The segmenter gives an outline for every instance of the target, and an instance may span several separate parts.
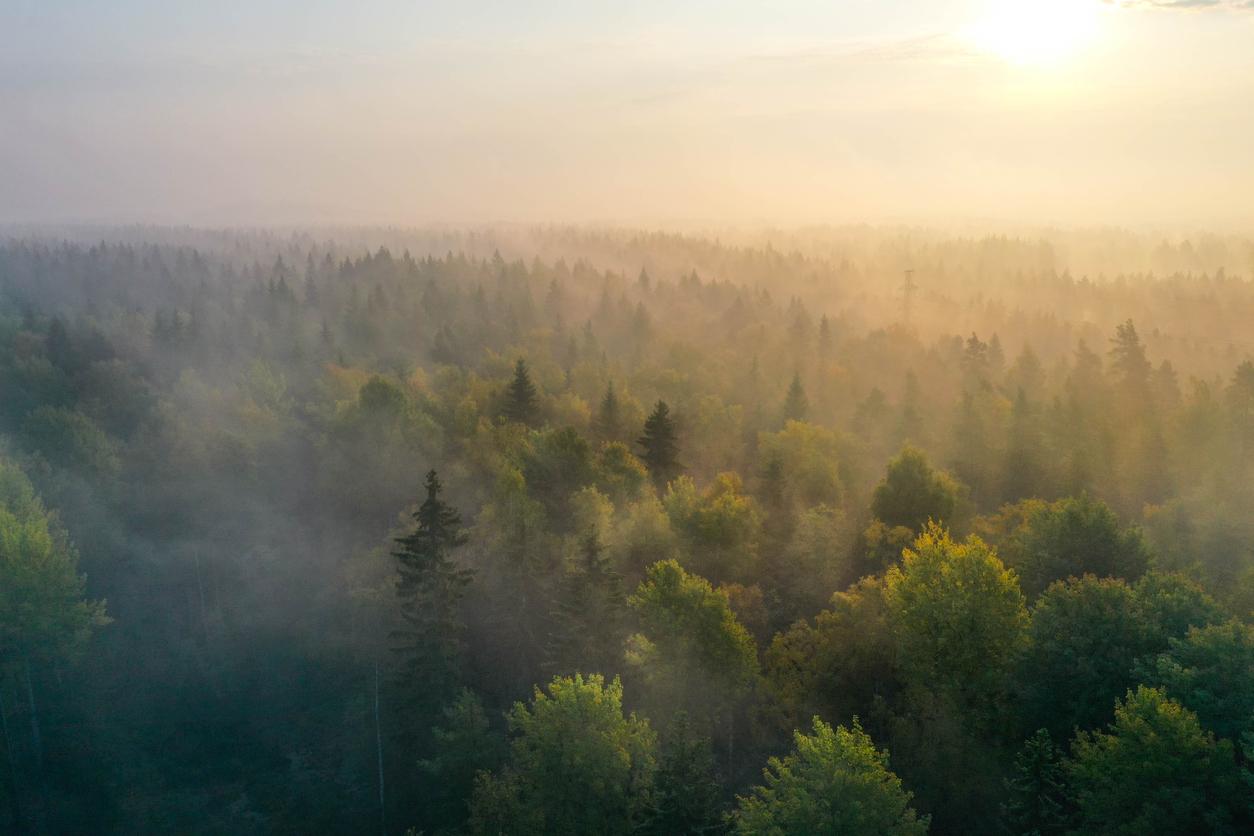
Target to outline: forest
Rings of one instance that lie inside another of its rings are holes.
[[[0,711],[4,745],[0,831],[36,834],[1239,834],[1254,827],[1254,239],[1218,235],[1162,236],[1108,229],[997,233],[883,226],[669,233],[623,228],[502,226],[410,229],[7,228],[0,237]]]

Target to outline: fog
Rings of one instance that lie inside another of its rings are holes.
[[[1254,5],[1248,0],[701,0],[631,4],[281,0],[213,4],[7,0],[0,4],[0,824],[3,834],[360,834],[456,836],[791,836],[1254,832]]]
[[[369,10],[268,0],[227,11],[187,10],[149,2],[41,4],[21,0],[0,9],[0,183],[0,220],[238,224],[275,223],[588,222],[642,224],[740,223],[949,222],[1153,225],[1166,228],[1249,228],[1254,164],[1248,139],[1254,129],[1254,16],[1226,3],[1178,10],[1162,4],[1095,4],[1094,37],[1053,63],[1024,65],[972,42],[966,31],[996,4],[973,2],[783,3],[764,22],[752,3],[637,4],[618,12],[553,1],[519,9],[487,3],[375,4]]]

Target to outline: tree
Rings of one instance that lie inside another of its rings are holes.
[[[641,633],[629,640],[629,661],[641,670],[649,685],[652,702],[665,711],[684,710],[691,716],[725,720],[730,745],[735,710],[759,673],[755,641],[732,611],[726,592],[713,589],[708,581],[685,571],[676,560],[655,563],[629,601],[641,624]]]
[[[715,775],[715,758],[709,738],[699,734],[683,712],[673,721],[661,744],[651,811],[645,833],[657,836],[671,836],[675,834],[717,834],[726,832],[722,787]]]
[[[1107,720],[1115,699],[1131,685],[1134,661],[1154,648],[1151,630],[1131,588],[1123,580],[1086,576],[1053,583],[1035,603],[1028,632],[1029,640],[1020,657],[1012,686],[1018,694],[1024,729],[1045,728],[1061,739],[1077,728],[1092,728]]]
[[[622,665],[626,599],[621,576],[613,569],[596,529],[590,529],[583,538],[577,564],[566,571],[559,585],[549,644],[550,665],[559,673],[582,671],[616,672]]]
[[[1152,369],[1132,320],[1129,319],[1117,326],[1110,351],[1111,369],[1125,397],[1129,408],[1141,407],[1148,404],[1150,392],[1150,376]]]
[[[83,653],[92,633],[108,624],[104,602],[87,600],[85,596],[86,578],[78,573],[78,556],[66,533],[43,506],[25,475],[14,465],[0,458],[0,698],[8,675],[20,676],[29,714],[34,774],[43,778],[43,735],[36,696],[38,668],[75,660]],[[4,734],[10,774],[16,783],[17,771],[7,725]],[[15,824],[21,824],[17,808],[17,786],[11,787]],[[0,700],[0,718],[5,712]]]
[[[908,445],[888,465],[885,478],[876,488],[873,494],[871,510],[874,516],[889,527],[902,526],[920,532],[929,520],[947,524],[952,522],[958,499],[959,487],[949,475],[933,469],[922,452]]]
[[[690,552],[692,568],[718,581],[745,580],[750,573],[756,560],[757,548],[761,530],[761,515],[752,499],[745,494],[739,476],[734,473],[722,473],[702,492],[698,493],[691,479],[684,475],[670,484],[664,502],[674,530],[683,537]]]
[[[882,706],[893,700],[900,688],[896,660],[896,643],[885,598],[883,580],[877,577],[866,577],[845,591],[833,595],[830,608],[815,615],[813,622],[801,620],[775,636],[764,657],[764,671],[773,709],[786,729],[796,728],[808,717],[816,714],[841,721],[882,712]]]
[[[794,375],[787,391],[783,406],[783,415],[784,421],[804,421],[808,412],[809,406],[807,397],[798,371]]]
[[[507,420],[533,427],[538,422],[539,412],[537,389],[531,379],[528,367],[524,359],[520,358],[516,361],[513,377],[505,392],[505,403],[503,413]]]
[[[682,472],[682,467],[678,461],[678,445],[676,428],[666,401],[659,400],[644,424],[643,433],[638,442],[643,450],[642,458],[650,473],[658,490],[662,492],[668,484]]]
[[[959,544],[934,522],[917,538],[911,549],[905,551],[901,565],[890,568],[885,577],[885,597],[896,635],[902,675],[914,687],[954,697],[962,708],[987,710],[1003,686],[1003,677],[1022,643],[1028,621],[1023,598],[1014,572],[1005,568],[994,552],[975,536]]]
[[[771,758],[764,772],[765,785],[754,787],[750,795],[739,797],[735,821],[736,831],[747,836],[765,834],[813,834],[817,836],[852,836],[856,834],[887,834],[920,836],[928,831],[929,817],[919,817],[910,805],[912,795],[904,789],[900,779],[889,770],[887,750],[878,750],[855,719],[851,728],[833,727],[814,717],[812,734],[794,733],[794,750],[783,758]]]
[[[1048,496],[1047,472],[1043,458],[1046,453],[1043,433],[1041,429],[1036,406],[1029,401],[1023,389],[1019,389],[1017,397],[1012,408],[1003,480],[1003,497],[1008,501],[1014,501],[1033,496]]]
[[[1117,704],[1109,731],[1079,732],[1071,744],[1071,757],[1066,766],[1081,833],[1138,835],[1148,833],[1203,834],[1230,831],[1239,791],[1239,778],[1230,741],[1219,741],[1201,729],[1195,714],[1166,697],[1161,690],[1140,686]]]
[[[597,413],[593,420],[593,429],[597,437],[603,441],[610,442],[618,440],[622,433],[622,419],[620,403],[614,389],[613,381],[609,380],[605,392],[600,402]]]
[[[395,633],[399,651],[405,659],[405,677],[415,692],[421,691],[425,700],[442,700],[451,695],[459,679],[463,646],[460,603],[473,576],[472,570],[458,567],[451,553],[467,541],[458,512],[441,499],[442,487],[436,471],[430,470],[426,478],[426,498],[413,516],[418,525],[411,534],[398,538],[392,555],[398,562],[397,594],[406,628]]]
[[[1172,638],[1182,638],[1191,626],[1203,626],[1220,619],[1219,608],[1195,585],[1178,576],[1150,573],[1133,587],[1120,579],[1086,576],[1052,584],[1038,599],[1032,612],[1028,643],[1018,662],[1014,685],[1019,694],[1025,729],[1046,728],[1056,735],[1065,735],[1077,728],[1093,728],[1109,719],[1113,702],[1138,680],[1136,671],[1145,657],[1164,651]]]
[[[506,754],[505,742],[500,732],[492,729],[480,698],[471,690],[463,690],[455,700],[443,708],[441,724],[432,729],[433,755],[418,764],[428,778],[433,797],[425,807],[423,820],[439,832],[459,832],[467,819],[467,806],[472,796],[478,773],[499,768]]]
[[[1022,836],[1046,836],[1065,833],[1069,820],[1066,779],[1062,761],[1062,753],[1053,743],[1047,730],[1041,729],[1027,740],[1015,757],[1013,771],[1005,783],[1009,798],[1002,810],[1004,824],[1008,832]]]
[[[1025,593],[1033,599],[1056,580],[1088,574],[1137,580],[1149,565],[1149,550],[1139,529],[1123,526],[1113,511],[1104,503],[1085,494],[1047,504],[1031,500],[1006,508],[986,526],[1004,561],[1017,572]]]
[[[1254,731],[1254,628],[1234,619],[1225,623],[1191,628],[1185,638],[1172,638],[1168,649],[1141,666],[1141,675],[1147,683],[1161,687],[1167,695],[1197,714],[1200,725],[1219,737],[1240,741],[1243,735]],[[1254,753],[1246,750],[1247,761]]]
[[[530,706],[516,703],[508,718],[512,737],[507,765],[495,773],[481,773],[471,803],[471,831],[484,834],[631,834],[647,820],[656,766],[656,737],[646,720],[622,713],[622,686],[617,678],[607,684],[601,674],[554,678],[545,691],[536,688]]]

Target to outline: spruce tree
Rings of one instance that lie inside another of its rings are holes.
[[[799,373],[795,373],[786,395],[783,408],[784,421],[804,421],[808,410],[808,400],[801,381]]]
[[[459,513],[440,498],[442,487],[436,472],[432,470],[426,476],[427,497],[413,516],[418,526],[413,533],[397,539],[393,555],[398,563],[398,581],[396,587],[405,628],[394,632],[398,652],[404,657],[403,676],[441,705],[457,684],[461,660],[463,628],[459,605],[474,572],[458,566],[452,557],[452,551],[466,542]]]
[[[584,538],[577,564],[561,581],[552,618],[553,626],[549,644],[549,665],[557,673],[589,672],[614,673],[621,667],[624,639],[623,618],[626,608],[626,597],[621,576],[613,569],[597,531],[593,528]]]
[[[506,390],[506,400],[504,408],[504,415],[510,421],[532,426],[536,423],[538,416],[538,399],[536,387],[532,381],[525,360],[519,358],[516,363],[513,378]]]
[[[1047,730],[1041,729],[1026,741],[1024,746],[1016,756],[1012,776],[1004,781],[1009,798],[1002,809],[1004,823],[1009,833],[1039,836],[1064,833],[1067,828],[1069,816],[1066,798],[1066,784],[1061,753],[1053,743]]]
[[[621,436],[621,408],[611,379],[608,384],[604,395],[600,403],[597,414],[593,421],[593,428],[598,438],[604,441],[615,441]]]
[[[638,442],[643,450],[643,459],[658,489],[663,491],[668,483],[679,475],[682,469],[678,461],[678,446],[676,429],[667,404],[663,400],[659,400],[645,422],[643,433]]]

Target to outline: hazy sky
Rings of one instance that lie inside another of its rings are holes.
[[[968,219],[1254,228],[1254,0],[933,0],[535,2],[247,0],[192,3],[163,0],[0,0],[0,221],[144,221],[165,223],[585,221],[779,223]]]

